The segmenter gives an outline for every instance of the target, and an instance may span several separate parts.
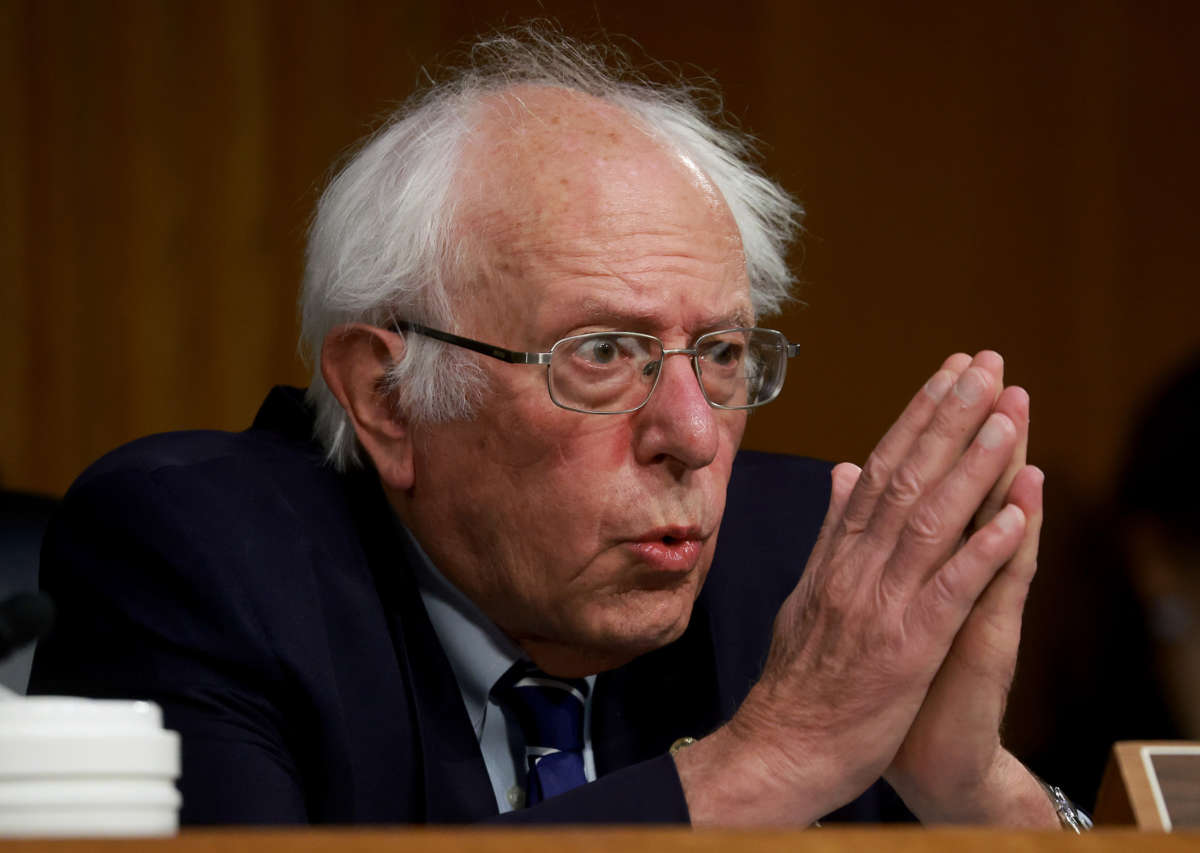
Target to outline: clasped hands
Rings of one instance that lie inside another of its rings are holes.
[[[1015,665],[1024,600],[1035,569],[1042,510],[1042,473],[1025,463],[1030,401],[1023,388],[1003,386],[1003,361],[995,352],[951,356],[915,396],[861,468],[844,463],[834,468],[830,508],[801,580],[780,609],[764,673],[732,720],[675,757],[694,824],[807,824],[854,798],[882,774],[923,822],[980,822],[1055,827],[1058,820],[1035,778],[1000,745],[999,729]]]

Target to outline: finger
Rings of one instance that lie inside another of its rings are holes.
[[[995,401],[998,376],[1002,374],[1003,361],[994,353],[984,352],[975,358],[938,405],[928,423],[912,443],[907,453],[891,472],[888,482],[874,505],[872,514],[866,527],[871,538],[882,547],[890,549],[925,495],[936,488],[962,455],[984,422]],[[971,504],[972,510],[979,505],[977,500]]]
[[[845,527],[852,533],[862,529],[870,517],[877,499],[890,480],[894,468],[909,451],[914,441],[928,425],[940,403],[950,391],[961,374],[972,361],[968,355],[958,353],[947,358],[941,367],[914,396],[904,411],[876,446],[869,457],[858,480],[845,512]]]
[[[1023,389],[1016,386],[1005,388],[996,402],[995,411],[1004,412],[1018,428],[1018,441],[1012,458],[1008,466],[986,498],[972,523],[972,529],[977,529],[985,524],[1010,500],[1009,493],[1014,480],[1019,472],[1025,467],[1028,444],[1029,424],[1029,396]]]
[[[833,468],[831,474],[831,495],[829,505],[814,547],[810,553],[808,565],[812,567],[821,565],[830,540],[840,525],[846,503],[862,471],[858,466],[851,463],[841,463]],[[806,568],[806,575],[810,569]]]
[[[1003,387],[1004,361],[999,353],[989,350],[981,350],[971,360],[969,364],[985,370],[991,375],[995,390],[993,394],[993,404]]]
[[[919,623],[912,628],[931,632],[933,636],[952,638],[957,634],[986,588],[1001,569],[1014,555],[1022,543],[1027,525],[1027,520],[1021,508],[1014,504],[1008,504],[986,525],[971,536],[961,548],[926,581],[908,617]]]
[[[940,370],[949,370],[957,376],[959,374],[969,366],[972,360],[971,356],[960,352],[947,357],[941,366]]]
[[[898,588],[910,588],[924,581],[931,571],[942,564],[955,549],[967,525],[1012,456],[1017,440],[1017,429],[1005,413],[993,412],[974,436],[968,448],[953,463],[953,467],[938,484],[922,496],[919,502],[905,518],[895,546],[885,566],[884,575],[888,583]]]
[[[1018,649],[1023,610],[1031,582],[1037,569],[1037,556],[1043,514],[1042,491],[1044,476],[1040,470],[1032,466],[1025,466],[1014,479],[1011,491],[1013,498],[1012,505],[1019,506],[1026,518],[1024,534],[1015,553],[990,582],[971,611],[951,651],[951,655],[971,657],[963,663],[979,674],[985,675],[1006,690],[1012,678]],[[968,644],[962,642],[966,636],[972,641]]]
[[[1010,491],[1010,502],[1020,507],[1028,519],[1026,537],[1017,553],[1003,571],[1003,577],[1019,585],[1014,591],[1019,592],[1020,600],[1013,599],[1011,603],[1022,605],[1037,568],[1037,560],[1043,516],[1043,496],[1044,474],[1038,467],[1026,465],[1014,478]]]

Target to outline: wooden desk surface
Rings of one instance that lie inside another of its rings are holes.
[[[17,840],[0,842],[0,850],[65,853],[100,851],[138,853],[200,853],[206,851],[261,853],[375,853],[379,851],[450,853],[622,853],[727,853],[864,853],[868,851],[960,853],[965,850],[1002,851],[1006,853],[1047,853],[1058,850],[1097,853],[1168,853],[1200,850],[1200,833],[1140,833],[1134,830],[1099,830],[1079,837],[1069,833],[996,831],[983,829],[859,828],[826,828],[806,831],[768,830],[731,831],[672,829],[544,829],[536,830],[480,829],[266,829],[186,830],[173,839],[63,840]]]

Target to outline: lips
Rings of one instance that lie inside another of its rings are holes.
[[[704,537],[697,527],[670,526],[650,531],[630,543],[630,548],[642,563],[657,571],[673,573],[686,573],[693,569],[700,555]]]

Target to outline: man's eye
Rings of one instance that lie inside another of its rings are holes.
[[[711,363],[719,365],[728,365],[737,363],[742,359],[742,345],[731,342],[717,342],[707,349],[704,355],[705,359]]]
[[[619,356],[619,349],[616,343],[610,339],[599,339],[585,342],[578,350],[579,355],[586,360],[599,365],[606,365],[611,363]]]

